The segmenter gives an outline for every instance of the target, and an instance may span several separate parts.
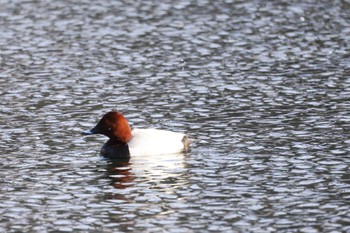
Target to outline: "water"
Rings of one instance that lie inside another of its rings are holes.
[[[349,107],[350,86],[349,71],[350,2],[346,1],[200,1],[105,1],[96,3],[89,1],[0,1],[0,87],[1,155],[0,232],[126,232],[350,232],[349,130],[350,126]],[[93,126],[102,115],[112,109],[117,109],[125,114],[133,127],[154,127],[188,133],[195,141],[191,152],[184,155],[174,155],[133,158],[127,163],[105,161],[97,153],[107,138],[99,137],[81,137],[80,132]]]

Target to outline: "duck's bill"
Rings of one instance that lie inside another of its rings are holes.
[[[99,128],[100,127],[96,126],[90,130],[87,130],[80,133],[83,135],[87,135],[98,134],[99,132]]]
[[[90,135],[95,134],[90,130],[86,130],[80,133],[83,135]]]

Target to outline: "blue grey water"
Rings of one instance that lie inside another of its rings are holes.
[[[350,4],[349,0],[317,1],[286,0],[266,1],[253,0],[143,1],[104,0],[98,1],[79,0],[39,1],[1,0],[0,5],[0,170],[0,232],[269,232],[350,232],[350,132]],[[99,157],[99,149],[107,139],[101,136],[82,137],[79,132],[91,128],[104,113],[115,108],[124,113],[133,127],[152,127],[188,133],[194,141],[191,152],[183,155],[151,156],[131,159],[129,163],[105,161]]]

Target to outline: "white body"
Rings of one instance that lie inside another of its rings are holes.
[[[137,156],[161,154],[170,154],[179,153],[183,152],[185,147],[183,139],[186,135],[182,133],[178,133],[164,130],[150,129],[136,129],[132,130],[133,138],[128,142],[130,154],[132,156]]]

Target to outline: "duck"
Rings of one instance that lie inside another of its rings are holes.
[[[131,129],[131,128],[127,120],[120,111],[109,111],[100,120],[94,128],[84,131],[80,134],[85,135],[101,134],[107,136],[109,139],[103,146],[100,151],[100,155],[106,158],[113,159],[130,159],[131,156],[162,155],[188,152],[190,148],[190,139],[186,134],[182,133],[152,128],[148,129],[143,129],[139,128]]]

